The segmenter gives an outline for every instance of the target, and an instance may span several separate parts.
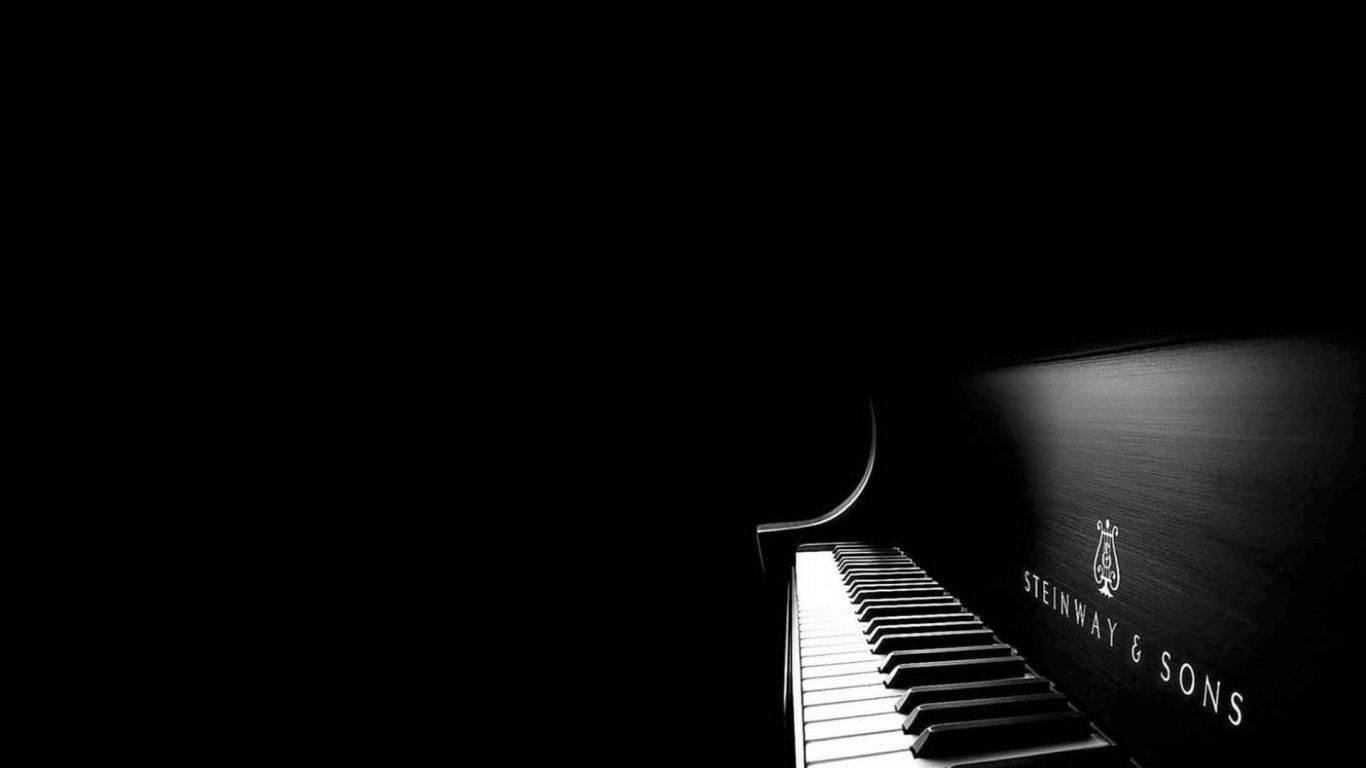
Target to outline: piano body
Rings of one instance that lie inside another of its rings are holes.
[[[1362,659],[1354,626],[1360,614],[1366,515],[1362,494],[1363,352],[1355,341],[1312,336],[1185,340],[1069,355],[970,371],[927,406],[924,397],[899,397],[897,381],[887,382],[868,402],[864,469],[843,502],[813,520],[758,525],[756,536],[773,616],[782,616],[784,708],[792,727],[792,764],[816,768],[892,766],[1251,765],[1333,764],[1356,750]]]

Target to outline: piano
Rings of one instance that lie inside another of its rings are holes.
[[[774,645],[782,638],[782,708],[791,731],[782,763],[812,768],[1284,765],[1338,764],[1361,749],[1357,711],[1364,676],[1359,634],[1366,520],[1363,492],[1363,351],[1356,340],[1311,334],[1145,342],[1043,357],[968,370],[938,391],[933,408],[909,395],[905,378],[882,382],[861,415],[859,469],[842,500],[816,518],[761,523],[755,530]]]

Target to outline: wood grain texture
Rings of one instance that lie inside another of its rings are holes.
[[[1351,734],[1363,672],[1349,657],[1362,645],[1353,627],[1361,613],[1363,522],[1362,494],[1362,361],[1358,348],[1311,339],[1275,339],[1185,346],[1003,369],[972,380],[968,398],[977,416],[969,443],[946,453],[982,468],[960,480],[964,507],[950,512],[956,519],[901,531],[907,547],[932,571],[1148,765],[1204,764],[1207,760],[1293,760],[1328,754]],[[1101,615],[1102,640],[1024,590],[1026,568],[1081,603]],[[1101,594],[1092,573],[1100,519],[1120,526],[1116,542],[1122,580],[1112,599]],[[1196,694],[1183,696],[1177,680],[1180,663],[1193,665]],[[1220,690],[1219,714],[1202,701],[1206,674]],[[1230,693],[1242,694],[1241,725],[1230,725]],[[1161,681],[1160,652],[1169,651],[1172,682]],[[1133,634],[1141,635],[1142,661],[1130,660]],[[1114,647],[1110,647],[1108,620],[1118,622]],[[915,504],[910,489],[899,503]],[[1329,703],[1339,693],[1347,704]]]

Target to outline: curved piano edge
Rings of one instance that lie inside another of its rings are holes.
[[[756,543],[760,560],[761,572],[767,573],[764,555],[763,537],[767,534],[789,533],[812,528],[834,521],[846,512],[862,495],[870,479],[876,459],[877,445],[877,421],[871,398],[868,403],[870,422],[870,445],[865,468],[859,481],[848,497],[822,516],[806,520],[775,523],[763,523],[756,526]]]

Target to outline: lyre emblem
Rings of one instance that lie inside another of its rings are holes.
[[[1103,585],[1098,591],[1108,597],[1114,598],[1113,590],[1117,590],[1120,579],[1120,574],[1115,543],[1115,538],[1118,534],[1119,530],[1118,526],[1111,526],[1110,520],[1106,519],[1103,526],[1099,519],[1096,524],[1097,530],[1101,532],[1100,540],[1096,552],[1094,563],[1094,578],[1097,583]]]

